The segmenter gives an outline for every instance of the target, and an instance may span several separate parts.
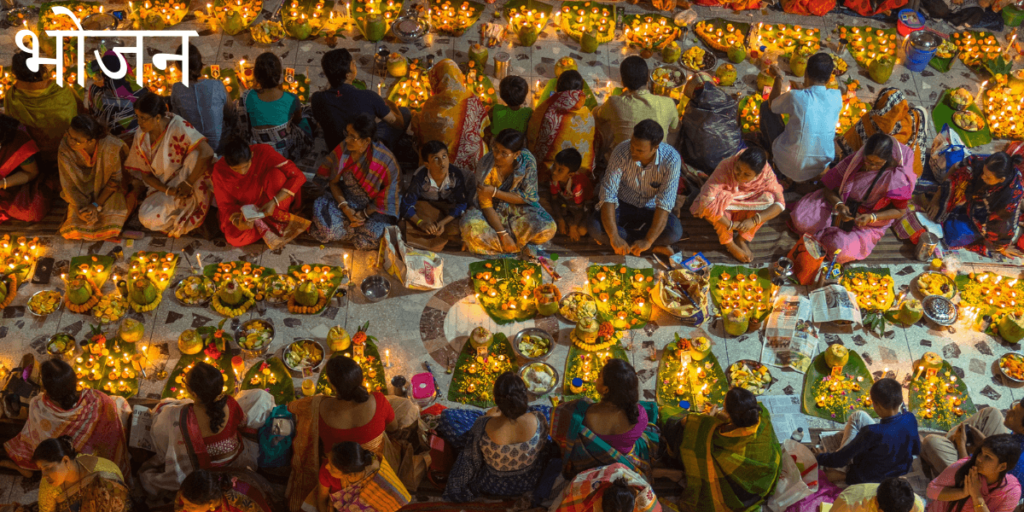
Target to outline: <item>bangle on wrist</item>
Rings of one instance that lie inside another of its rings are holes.
[[[844,205],[844,202],[840,200],[841,201],[837,201],[832,207],[834,211],[835,210],[841,205]]]
[[[419,219],[415,220],[415,226],[419,226],[423,223],[423,219]]]
[[[276,195],[274,197],[273,195],[273,200],[276,206],[280,206],[280,203]]]

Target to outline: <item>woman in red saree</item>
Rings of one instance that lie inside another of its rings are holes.
[[[270,249],[280,248],[306,230],[311,222],[291,213],[299,210],[301,201],[301,188],[307,179],[294,163],[280,155],[272,146],[262,144],[248,145],[245,141],[231,140],[224,145],[224,157],[214,165],[212,176],[215,197],[219,208],[220,226],[229,244],[238,247],[248,245],[262,239],[266,242]],[[241,213],[244,205],[253,205],[266,216],[248,222]]]
[[[567,70],[558,77],[556,92],[535,109],[530,119],[527,132],[529,148],[537,160],[538,183],[548,183],[552,177],[550,168],[554,165],[555,157],[561,150],[568,148],[576,148],[582,157],[581,170],[589,174],[593,167],[596,126],[594,117],[589,108],[585,107],[586,96],[583,90],[584,79],[577,70]]]
[[[132,410],[122,397],[111,397],[97,390],[88,389],[77,393],[77,376],[69,364],[63,360],[51,359],[42,364],[40,370],[44,393],[36,396],[30,402],[27,422],[19,434],[3,445],[10,460],[0,461],[0,466],[16,469],[24,475],[40,469],[33,460],[33,452],[40,443],[47,439],[68,436],[76,452],[94,455],[111,461],[119,467],[123,475],[130,475],[130,466],[124,424]]]
[[[456,63],[450,59],[443,59],[429,70],[428,75],[431,88],[431,96],[424,104],[420,112],[413,115],[412,128],[420,146],[432,140],[439,140],[447,142],[451,163],[462,169],[475,169],[479,160],[484,156],[486,147],[482,139],[482,130],[490,123],[486,108],[479,98],[465,87],[466,79]]]
[[[56,193],[51,180],[40,178],[36,159],[39,149],[27,132],[20,128],[19,121],[9,116],[0,114],[0,181],[0,222],[11,218],[28,222],[39,222],[44,218],[49,208],[51,199]]]

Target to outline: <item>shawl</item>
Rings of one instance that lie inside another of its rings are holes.
[[[527,132],[530,151],[539,159],[538,169],[541,176],[540,181],[546,181],[550,174],[549,167],[553,164],[556,154],[567,147],[574,147],[584,157],[580,169],[588,173],[593,166],[594,153],[592,146],[596,130],[595,120],[589,109],[585,106],[586,96],[583,90],[571,90],[555,93],[541,104],[533,113],[530,119]]]
[[[29,158],[39,152],[39,149],[28,133],[19,130],[14,136],[11,142],[0,147],[0,177],[6,177],[16,170]]]
[[[368,197],[373,200],[380,214],[397,217],[400,197],[398,193],[398,179],[400,172],[398,164],[393,154],[381,142],[374,142],[367,148],[367,152],[361,163],[357,164],[347,150],[344,143],[340,144],[327,154],[317,173],[332,180],[339,177],[345,172],[350,172]]]
[[[410,502],[411,496],[387,461],[381,458],[380,467],[360,480],[331,495],[334,510],[350,512],[395,512]]]
[[[965,211],[975,229],[982,235],[987,243],[968,246],[968,249],[986,255],[988,246],[999,248],[1012,244],[1020,237],[1021,229],[1017,220],[1021,218],[1024,199],[1024,185],[1019,171],[1014,173],[1011,178],[1000,184],[993,186],[986,185],[981,179],[985,158],[975,155],[969,157],[954,168],[942,185],[940,204],[942,208],[938,220],[941,224],[956,209],[961,206],[965,206]]]
[[[476,183],[496,187],[503,192],[519,194],[524,200],[527,205],[540,207],[537,177],[537,163],[535,157],[529,150],[522,149],[513,164],[513,172],[502,181],[494,163],[493,153],[487,153],[477,166]],[[504,209],[509,204],[499,201],[496,209]],[[478,194],[475,195],[479,204]],[[486,206],[479,205],[482,209]]]
[[[691,414],[687,418],[679,454],[684,464],[687,484],[680,502],[691,510],[715,511],[720,506],[733,511],[748,511],[759,510],[762,503],[773,492],[781,470],[781,447],[776,438],[768,410],[761,404],[761,415],[758,424],[724,433],[718,429],[724,422],[716,417],[700,414]]]
[[[96,467],[108,464],[117,467],[111,462],[101,463],[101,459],[92,455],[79,455],[76,460],[88,474],[74,484],[62,490],[56,497],[55,512],[130,512],[132,503],[130,495],[130,491],[121,474],[103,470]]]
[[[852,199],[861,201],[860,213],[876,212],[888,207],[904,208],[912,195],[917,179],[913,171],[912,158],[912,149],[901,143],[893,143],[894,165],[893,169],[878,171],[884,174],[879,179],[872,192],[873,198],[859,196],[867,191],[858,191],[858,196]],[[843,201],[849,203],[855,187],[847,186],[853,173],[861,172],[865,149],[863,147],[853,155],[847,157],[837,165],[828,171],[822,181],[826,187],[836,190]]]
[[[14,87],[9,90],[4,100],[4,112],[19,121],[28,128],[29,133],[46,157],[55,154],[72,118],[78,114],[79,99],[73,87],[61,87],[51,81],[45,88],[38,90],[25,90]]]
[[[78,401],[72,409],[64,411],[44,394],[33,397],[29,405],[28,420],[20,433],[3,445],[8,455],[20,467],[31,470],[39,470],[31,459],[35,448],[44,440],[65,435],[70,436],[76,452],[95,455],[110,460],[119,466],[123,474],[130,474],[130,465],[122,416],[126,419],[132,410],[122,397],[111,397],[97,390],[87,389],[82,392]]]
[[[464,75],[452,59],[442,59],[427,72],[432,94],[423,105],[421,111],[413,117],[413,129],[421,146],[431,140],[447,141],[452,164],[463,169],[473,169],[486,150],[481,134],[483,128],[488,120],[487,110],[482,101],[466,88]]]
[[[117,184],[121,182],[122,151],[126,150],[126,145],[122,140],[112,135],[108,135],[102,139],[98,140],[95,151],[92,155],[87,155],[71,147],[66,136],[61,142],[58,157],[58,165],[63,198],[72,205],[79,207],[90,204],[98,198],[104,188],[111,183]]]
[[[192,407],[192,400],[176,400],[168,399],[161,402],[153,411],[152,435],[155,455],[139,470],[139,478],[146,492],[153,495],[177,490],[186,476],[196,469],[213,469],[213,463],[198,427]],[[244,390],[237,395],[238,404],[245,413],[246,422],[238,427],[254,430],[262,426],[275,404],[273,397],[264,390]],[[227,464],[256,467],[257,444],[242,436],[243,452]]]
[[[881,90],[871,110],[865,114],[843,134],[836,137],[836,144],[840,151],[839,158],[850,155],[859,150],[870,136],[876,133],[884,133],[891,136],[902,144],[909,146],[915,151],[914,172],[918,177],[922,173],[924,159],[927,155],[921,152],[924,146],[926,134],[924,122],[926,116],[922,108],[909,106],[903,91],[896,88],[886,88]]]
[[[560,447],[563,460],[563,475],[570,478],[587,469],[618,463],[623,464],[647,478],[651,471],[651,460],[658,447],[660,436],[656,428],[650,428],[636,440],[632,452],[623,454],[609,444],[583,424],[587,410],[594,402],[587,397],[559,405],[552,413],[551,438]],[[656,421],[656,411],[648,411],[649,418],[653,417],[652,423]]]
[[[291,463],[291,469],[286,488],[286,497],[288,501],[288,508],[290,512],[300,512],[304,501],[312,490],[316,489],[319,480],[318,475],[320,467],[319,428],[320,407],[325,397],[321,395],[316,395],[311,397],[303,398],[292,402],[287,405],[288,411],[295,416],[296,431],[292,440],[293,444],[293,453]]]
[[[170,114],[168,125],[164,133],[154,142],[146,131],[136,130],[129,157],[125,163],[125,168],[136,172],[152,174],[166,186],[176,186],[187,177],[198,161],[198,147],[206,138],[179,115]]]
[[[710,220],[720,219],[728,210],[762,211],[776,203],[785,208],[782,186],[778,182],[770,165],[767,161],[759,173],[751,182],[740,183],[735,179],[734,170],[739,157],[746,149],[736,155],[721,162],[703,186],[699,195],[689,209],[693,215]]]
[[[596,510],[597,501],[614,482],[620,479],[625,479],[629,486],[636,494],[633,512],[659,512],[662,508],[650,485],[644,478],[628,466],[620,463],[616,463],[609,465],[591,469],[580,473],[571,481],[561,495],[561,501],[555,512],[592,512]]]
[[[529,492],[536,487],[540,475],[547,461],[542,452],[531,465],[512,471],[497,471],[487,464],[482,453],[481,444],[486,433],[486,426],[491,418],[487,416],[480,416],[467,434],[468,441],[459,454],[449,476],[443,497],[444,501],[463,502],[475,501],[483,492],[489,496],[517,497]],[[538,418],[539,444],[542,449],[547,440],[548,423],[542,413],[530,411],[526,414],[533,414]]]

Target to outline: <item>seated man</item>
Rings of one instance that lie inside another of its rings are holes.
[[[786,88],[786,79],[776,64],[770,67],[769,72],[775,80],[770,96],[760,107],[760,128],[766,147],[770,147],[777,172],[785,176],[791,182],[808,182],[818,177],[833,160],[835,152],[834,142],[835,130],[843,105],[840,91],[825,88],[834,70],[834,64],[829,54],[819,53],[812,56],[808,61],[803,88],[783,93]],[[785,113],[789,115],[788,124],[784,123],[782,117]]]
[[[467,209],[470,201],[470,187],[463,171],[450,163],[447,146],[443,141],[433,140],[423,145],[420,151],[421,160],[426,164],[416,171],[401,200],[400,211],[402,218],[406,219],[406,237],[410,245],[436,251],[443,249],[449,238],[460,234],[458,220]]]
[[[913,414],[903,409],[903,397],[901,385],[895,379],[885,378],[874,383],[869,391],[874,410],[880,418],[877,423],[866,412],[859,410],[850,415],[842,435],[841,447],[837,452],[827,453],[816,447],[818,465],[824,468],[846,468],[845,479],[846,484],[879,483],[888,478],[902,476],[908,473],[911,468],[914,456],[919,454],[921,445],[916,419]],[[840,472],[829,472],[829,479],[835,483],[845,480]]]
[[[349,51],[345,49],[337,49],[326,52],[321,59],[321,66],[330,86],[327,90],[313,93],[310,99],[313,116],[323,129],[326,146],[331,151],[344,140],[347,126],[361,114],[368,114],[382,121],[377,124],[377,136],[389,149],[393,149],[399,138],[405,133],[411,119],[411,112],[406,108],[401,108],[372,91],[358,89],[352,85],[358,71],[356,65]]]
[[[652,119],[663,129],[663,138],[668,139],[670,132],[679,129],[679,115],[674,101],[670,98],[653,94],[647,88],[650,72],[645,60],[638,56],[631,56],[624,59],[620,65],[620,73],[623,89],[621,96],[612,96],[593,111],[599,136],[602,141],[600,150],[606,158],[611,158],[610,153],[622,143],[630,139],[635,124],[646,119]]]
[[[1024,447],[1024,406],[1018,401],[1012,404],[1005,416],[996,407],[989,407],[981,410],[943,435],[929,435],[924,440],[921,451],[921,459],[933,468],[934,474],[938,474],[958,460],[969,457],[981,444],[984,439],[990,436],[1008,433]],[[1024,476],[1024,458],[1014,467],[1007,471],[1021,481]]]
[[[831,512],[924,512],[924,504],[920,497],[916,496],[909,482],[903,478],[894,477],[885,480],[879,484],[859,484],[848,487],[841,493],[833,504]]]
[[[637,256],[655,246],[657,252],[670,255],[674,252],[670,246],[682,237],[682,228],[679,219],[669,214],[675,205],[681,166],[679,154],[673,147],[663,141],[664,131],[655,120],[645,119],[634,126],[632,139],[622,142],[613,151],[601,184],[599,204],[590,219],[587,230],[598,244],[610,244],[617,255],[633,254]]]

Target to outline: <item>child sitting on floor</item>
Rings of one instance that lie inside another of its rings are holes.
[[[557,224],[559,234],[569,236],[572,241],[577,241],[587,233],[587,211],[592,204],[593,190],[593,183],[587,171],[580,171],[582,160],[581,154],[575,148],[566,148],[556,154],[554,164],[552,168],[552,179],[550,183],[551,205],[551,213]]]
[[[491,117],[491,136],[496,136],[504,129],[511,128],[523,133],[526,132],[533,109],[525,106],[529,89],[527,81],[520,76],[510,75],[502,79],[499,85],[499,95],[504,105],[497,104],[493,106]]]

